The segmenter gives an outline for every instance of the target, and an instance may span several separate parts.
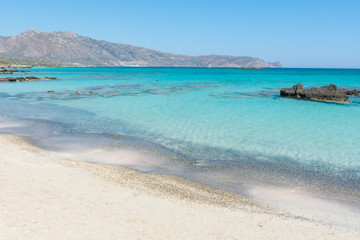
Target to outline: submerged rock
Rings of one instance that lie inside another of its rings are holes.
[[[360,94],[360,90],[353,89],[355,90],[347,90],[346,93],[347,95],[354,96],[358,96]]]
[[[337,88],[337,86],[333,84],[332,84],[328,86],[323,86],[318,88],[304,89],[302,84],[298,83],[291,88],[282,88],[280,91],[280,95],[285,97],[289,97],[319,101],[335,102],[342,103],[351,102],[348,98],[346,90],[343,88]]]
[[[25,77],[25,80],[32,81],[36,80],[40,80],[41,79],[33,76],[28,76],[30,77]]]
[[[92,95],[95,93],[91,91],[84,93],[83,93],[80,91],[75,91],[74,93],[78,94],[81,95],[79,94],[84,95]]]

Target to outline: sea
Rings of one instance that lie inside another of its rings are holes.
[[[57,77],[59,80],[10,83],[0,83],[0,122],[9,123],[1,128],[0,132],[27,136],[34,144],[52,151],[75,154],[79,160],[129,167],[146,173],[175,175],[223,189],[246,194],[249,186],[258,184],[290,188],[300,188],[322,193],[359,203],[360,195],[360,96],[349,96],[352,103],[342,104],[293,99],[280,97],[279,89],[301,83],[307,88],[335,84],[340,88],[360,90],[360,69],[287,69],[185,68],[118,67],[79,67],[74,68],[31,68],[28,76],[45,77]],[[22,72],[13,76],[23,76]]]

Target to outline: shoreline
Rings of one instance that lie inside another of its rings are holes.
[[[231,172],[233,167],[224,169],[215,167],[204,169],[202,167],[183,162],[181,158],[171,158],[169,154],[152,148],[156,146],[148,145],[142,141],[140,145],[132,145],[125,136],[123,144],[114,148],[112,140],[108,142],[109,138],[120,139],[119,137],[104,135],[105,138],[92,138],[92,135],[64,136],[60,135],[51,140],[51,132],[60,130],[48,128],[43,121],[33,119],[17,121],[11,118],[3,117],[0,128],[9,130],[1,131],[6,134],[26,136],[26,144],[30,144],[44,151],[53,153],[65,159],[70,159],[65,163],[93,171],[95,175],[102,175],[107,172],[106,178],[125,185],[124,178],[115,178],[121,173],[132,177],[131,181],[126,182],[131,189],[135,187],[141,191],[145,191],[153,195],[156,194],[166,198],[173,197],[194,202],[193,194],[198,194],[196,202],[202,204],[211,200],[213,204],[225,207],[231,207],[240,206],[244,208],[244,202],[235,204],[244,200],[258,203],[266,210],[272,209],[281,214],[308,219],[328,224],[350,228],[355,228],[360,231],[360,208],[357,189],[340,188],[331,181],[318,186],[313,182],[304,182],[299,178],[295,178],[291,181],[284,179],[274,182],[267,172],[263,172],[265,166],[258,169],[252,169],[244,165],[242,171]],[[156,183],[164,181],[168,184],[159,187]],[[36,128],[41,130],[46,135],[38,134]],[[222,199],[231,192],[231,198]],[[213,192],[209,195],[197,193]],[[134,180],[133,176],[142,176]],[[287,173],[279,170],[278,174]],[[178,183],[175,188],[171,183]],[[46,141],[39,142],[39,138]],[[28,124],[28,120],[33,124]],[[217,188],[217,192],[212,191]]]
[[[236,184],[259,185],[277,188],[287,188],[291,189],[298,188],[322,195],[328,195],[340,200],[360,202],[359,187],[356,183],[357,178],[340,178],[334,179],[333,175],[338,173],[322,165],[322,172],[313,170],[307,165],[298,165],[287,158],[287,165],[282,166],[264,162],[251,164],[253,159],[248,160],[241,156],[242,161],[236,162],[213,161],[209,164],[179,155],[166,147],[141,138],[128,135],[115,135],[104,133],[90,133],[78,130],[75,135],[67,133],[67,126],[62,126],[62,122],[43,120],[42,119],[0,116],[0,134],[6,134],[24,136],[28,137],[30,143],[48,151],[71,153],[77,157],[79,161],[96,163],[104,165],[121,166],[141,172],[153,174],[172,175],[202,184],[234,192],[241,195],[246,195],[245,189],[232,186]],[[215,179],[205,173],[216,174]],[[43,129],[40,133],[35,129]],[[204,177],[212,178],[205,181]],[[351,171],[346,168],[342,171]],[[51,134],[55,131],[56,135]],[[125,156],[124,160],[120,159]]]
[[[353,239],[360,238],[360,232],[343,227],[279,213],[274,210],[263,206],[256,201],[233,193],[199,184],[179,177],[143,173],[123,167],[73,161],[71,155],[51,152],[30,144],[26,137],[0,134],[0,149],[3,154],[0,157],[0,185],[3,186],[0,191],[0,238],[11,239],[25,238],[30,239],[58,239],[84,237],[88,239],[114,239],[115,237],[164,239],[188,238],[193,239],[216,239],[220,238],[233,239],[244,237],[255,239],[320,239]]]

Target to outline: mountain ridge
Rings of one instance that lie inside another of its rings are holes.
[[[215,67],[281,67],[280,62],[270,63],[266,62],[259,58],[247,57],[241,57],[225,55],[215,55],[193,56],[169,53],[159,51],[127,44],[117,43],[113,43],[103,40],[98,40],[80,35],[73,32],[64,32],[60,31],[46,32],[32,29],[11,37],[0,37],[0,57],[23,58],[34,58],[86,66],[133,66],[176,67],[206,67],[210,66]]]

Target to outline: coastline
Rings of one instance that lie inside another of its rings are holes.
[[[2,153],[0,157],[0,214],[0,239],[49,239],[72,239],[80,237],[88,239],[116,239],[121,238],[136,239],[140,238],[163,239],[177,239],[181,238],[196,239],[239,239],[243,238],[262,239],[360,239],[360,232],[339,226],[280,213],[253,200],[233,193],[199,184],[179,177],[142,173],[122,167],[74,161],[70,155],[47,151],[33,145],[24,137],[0,134],[0,149]]]

